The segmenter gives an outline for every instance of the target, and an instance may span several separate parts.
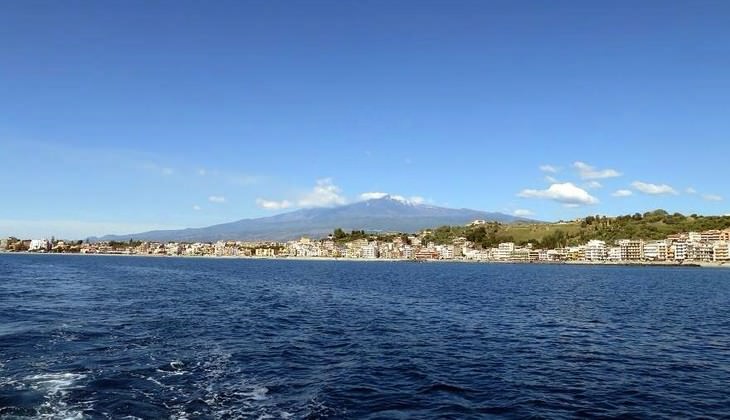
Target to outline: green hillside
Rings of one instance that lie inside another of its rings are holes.
[[[678,213],[670,214],[663,210],[657,210],[652,212],[615,217],[591,216],[578,221],[547,224],[508,224],[492,223],[480,226],[443,226],[432,230],[426,236],[426,240],[441,244],[451,243],[456,237],[464,237],[485,247],[492,247],[501,242],[514,242],[520,244],[532,243],[539,247],[550,248],[581,244],[595,238],[611,242],[620,239],[664,239],[669,235],[683,232],[730,228],[730,216],[704,216],[694,215],[686,216]]]

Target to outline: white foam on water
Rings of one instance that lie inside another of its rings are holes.
[[[267,395],[269,391],[268,388],[264,387],[255,387],[253,390],[247,393],[242,393],[242,395],[248,397],[253,400],[258,401],[266,400],[268,398]]]
[[[69,390],[74,388],[74,383],[86,376],[82,374],[66,373],[49,373],[47,374],[34,375],[26,377],[25,380],[33,389],[46,391],[46,395],[53,395],[60,394],[65,395]]]
[[[38,413],[36,418],[54,420],[68,420],[83,419],[84,417],[80,407],[70,407],[66,399],[70,390],[77,388],[76,383],[87,376],[82,374],[66,373],[48,373],[28,376],[22,381],[30,388],[43,393],[45,400],[38,409]]]

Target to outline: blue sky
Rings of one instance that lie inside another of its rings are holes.
[[[198,226],[272,214],[305,206],[331,205],[359,200],[364,193],[386,192],[433,204],[522,214],[544,220],[570,219],[591,214],[615,215],[659,208],[687,213],[730,214],[728,172],[730,149],[730,2],[676,2],[334,1],[219,1],[7,2],[0,7],[0,164],[5,175],[0,183],[0,235],[82,237],[96,234],[132,232],[151,228]]]

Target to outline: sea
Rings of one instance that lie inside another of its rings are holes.
[[[0,254],[0,419],[252,419],[613,418],[730,418],[730,270],[706,268],[325,261]]]

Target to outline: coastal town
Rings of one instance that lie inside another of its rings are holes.
[[[302,238],[285,242],[255,241],[220,241],[203,243],[130,241],[126,242],[70,242],[54,239],[37,239],[23,240],[15,238],[0,239],[0,252],[59,253],[165,256],[262,258],[377,260],[451,261],[530,263],[658,264],[680,264],[707,263],[719,265],[730,264],[730,229],[671,234],[662,240],[622,239],[611,242],[594,239],[578,245],[555,248],[543,248],[530,243],[501,242],[492,247],[484,247],[463,237],[457,237],[445,244],[429,241],[432,231],[426,230],[410,235],[401,234],[391,235],[385,239],[380,235],[369,235],[364,232],[356,239],[343,238],[332,235],[322,239]],[[486,223],[484,221],[473,221],[470,226]]]

